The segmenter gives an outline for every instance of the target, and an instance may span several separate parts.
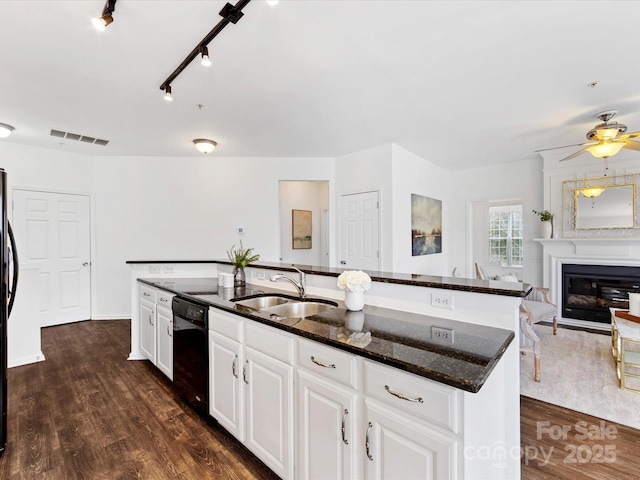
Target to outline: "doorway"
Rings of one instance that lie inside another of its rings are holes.
[[[329,181],[290,181],[280,180],[279,185],[280,232],[280,261],[284,263],[310,265],[328,267],[330,260],[329,201]],[[304,235],[308,238],[304,241],[296,241],[294,233],[295,228],[307,229]],[[301,223],[297,219],[301,217],[305,219],[305,223]]]
[[[43,327],[91,319],[90,231],[90,196],[82,195],[13,189],[13,226],[21,265],[39,265],[38,282],[40,324]]]

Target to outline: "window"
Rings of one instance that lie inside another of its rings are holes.
[[[504,206],[489,207],[489,261],[492,263],[499,263],[505,266],[522,266],[523,256],[523,239],[522,208],[521,204]]]

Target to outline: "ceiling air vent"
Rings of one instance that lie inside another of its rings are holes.
[[[50,131],[50,135],[55,137],[78,141],[98,145],[106,146],[110,141],[102,139],[83,135],[52,129]]]

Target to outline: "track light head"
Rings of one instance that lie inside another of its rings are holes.
[[[0,138],[5,138],[9,136],[13,131],[14,127],[10,125],[2,123],[0,123]]]
[[[112,15],[115,10],[115,5],[117,0],[107,0],[103,9],[101,17],[92,19],[92,23],[96,29],[100,31],[104,31],[107,26],[111,24],[114,20]]]
[[[207,45],[202,45],[200,46],[201,60],[201,64],[206,67],[208,67],[212,65],[212,63],[209,57]]]
[[[113,21],[113,17],[110,13],[102,15],[100,18],[94,18],[93,17],[92,22],[95,28],[100,31],[104,31],[106,27],[112,23]]]
[[[172,90],[170,85],[167,85],[164,89],[165,93],[163,98],[167,101],[169,102],[173,101]]]

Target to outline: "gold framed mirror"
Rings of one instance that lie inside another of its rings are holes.
[[[636,174],[630,175],[607,176],[579,179],[563,182],[563,214],[564,233],[566,237],[579,236],[626,236],[638,233],[639,224],[638,219],[638,194],[636,186]]]

